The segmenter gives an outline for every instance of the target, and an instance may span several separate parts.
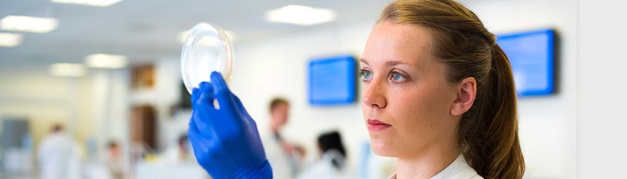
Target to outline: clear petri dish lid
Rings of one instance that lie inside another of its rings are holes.
[[[224,30],[218,26],[208,23],[199,23],[192,28],[189,33],[183,46],[181,56],[181,70],[183,81],[189,93],[192,93],[193,88],[198,88],[200,83],[204,81],[210,82],[210,74],[214,71],[221,73],[225,80],[228,81],[231,75],[233,59],[232,44]]]

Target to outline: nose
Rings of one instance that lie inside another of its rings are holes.
[[[373,79],[373,80],[368,83],[364,83],[364,90],[362,94],[362,102],[367,106],[369,106],[375,108],[382,108],[386,107],[385,89],[386,89],[385,83],[380,80]]]

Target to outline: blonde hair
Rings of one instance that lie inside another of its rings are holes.
[[[451,82],[458,82],[468,77],[476,78],[477,84],[477,93],[473,106],[462,117],[459,132],[460,151],[469,164],[477,173],[485,178],[522,178],[525,168],[524,160],[518,138],[517,111],[517,102],[512,72],[508,58],[500,47],[495,42],[495,36],[486,29],[478,17],[471,11],[462,5],[451,0],[399,0],[392,3],[385,8],[379,20],[402,24],[411,24],[429,29],[435,40],[434,49],[432,53],[438,60],[447,66],[446,79]]]

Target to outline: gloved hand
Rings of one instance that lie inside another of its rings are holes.
[[[221,74],[214,72],[211,75],[211,83],[205,82],[200,83],[199,88],[193,89],[191,102],[193,106],[193,111],[189,126],[188,135],[193,148],[194,153],[199,164],[214,178],[272,178],[272,170],[266,158],[265,152],[261,142],[255,121],[248,114],[238,97],[233,94],[228,88]],[[219,105],[214,107],[214,99],[217,99]]]

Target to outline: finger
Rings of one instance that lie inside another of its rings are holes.
[[[231,119],[229,120],[213,120],[214,124],[219,124],[221,127],[215,129],[217,134],[223,132],[227,133],[235,131],[241,131],[242,127],[245,127],[244,123],[247,123],[245,117],[240,114],[243,114],[237,111],[236,103],[232,96],[234,96],[228,87],[221,74],[214,71],[211,75],[211,83],[215,91],[214,96],[217,100],[219,104],[219,110],[214,111],[217,113],[228,115],[230,116],[223,119]]]
[[[190,127],[188,131],[188,135],[194,154],[199,162],[207,162],[205,157],[202,156],[207,156],[207,153],[210,153],[212,148],[215,144],[216,142],[215,138],[210,135],[208,136],[204,133],[200,132],[197,128]]]
[[[195,101],[193,101],[193,104],[200,106],[210,106],[212,110],[216,108],[213,106],[214,94],[214,89],[212,85],[210,83],[206,82],[202,82],[198,85],[200,86],[199,92],[195,92],[197,93],[191,97],[194,99],[195,97]]]
[[[197,123],[194,121],[196,120],[195,117],[197,115],[196,112],[192,112],[192,116],[189,121],[188,126],[188,131],[196,131],[198,130]]]
[[[212,126],[208,126],[207,123],[201,123],[199,126],[198,123],[199,119],[198,121],[199,114],[195,112],[192,115],[192,119],[189,120],[189,127],[188,131],[195,131],[197,135],[200,135],[208,139],[212,139],[215,137],[215,133],[212,128],[209,128]]]
[[[211,84],[215,85],[214,86],[215,91],[218,93],[229,90],[227,85],[223,77],[219,72],[213,71],[210,76],[211,80]]]
[[[225,118],[224,117],[224,114],[221,114],[221,111],[219,111],[210,107],[204,106],[197,106],[193,108],[193,112],[192,117],[194,121],[193,121],[198,130],[204,133],[205,133],[209,132],[214,133],[222,127],[226,121],[221,119]]]
[[[199,83],[199,88],[201,88],[201,89],[208,86],[212,86],[208,83],[210,82],[202,81],[203,82]]]
[[[190,140],[192,135],[196,140],[198,142],[202,141],[202,144],[206,146],[210,146],[216,143],[217,136],[216,135],[215,131],[207,129],[203,129],[198,127],[195,126],[197,126],[193,120],[190,123],[190,127],[188,130],[188,136],[190,136]]]
[[[192,98],[194,98],[193,105],[193,109],[192,118],[190,122],[191,124],[193,121],[194,126],[200,130],[211,130],[210,127],[212,119],[210,118],[213,116],[215,109],[213,105],[213,87],[207,82],[203,82],[199,84],[200,89],[194,90]]]
[[[200,95],[200,89],[198,88],[193,88],[192,93],[192,94],[190,97],[192,105],[197,99]]]
[[[211,75],[211,83],[213,87],[214,93],[214,97],[217,99],[221,109],[223,108],[227,110],[232,110],[234,107],[234,102],[232,98],[232,94],[222,76],[220,73],[214,71]]]

